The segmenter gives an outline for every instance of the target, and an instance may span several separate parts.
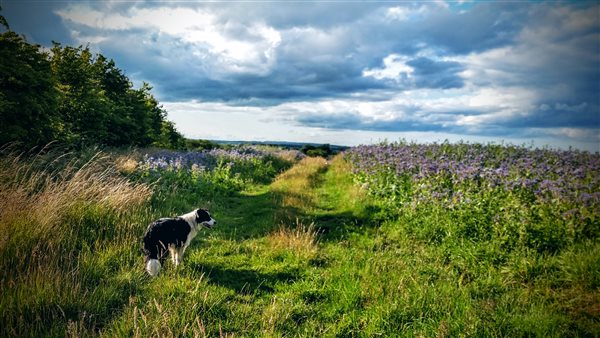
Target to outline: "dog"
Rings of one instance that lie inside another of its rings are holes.
[[[146,230],[143,240],[143,251],[145,255],[146,271],[152,276],[156,276],[164,263],[168,251],[174,264],[176,267],[181,263],[185,250],[189,246],[191,241],[197,234],[202,227],[211,228],[217,224],[216,220],[212,218],[209,212],[205,209],[196,209],[196,210],[174,218],[161,218],[151,223]]]

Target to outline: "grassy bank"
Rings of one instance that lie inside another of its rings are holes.
[[[90,154],[72,159],[51,154],[22,158],[6,153],[2,158],[0,180],[2,198],[0,252],[1,281],[0,336],[81,335],[120,336],[388,336],[594,336],[600,332],[599,311],[600,245],[595,237],[579,239],[551,252],[525,246],[508,250],[485,241],[475,241],[451,232],[462,227],[453,214],[441,208],[429,208],[411,213],[390,209],[390,203],[358,184],[350,162],[339,156],[329,161],[321,158],[298,159],[288,154],[235,154],[202,156],[202,169],[162,155],[144,161],[141,155]],[[220,226],[198,236],[178,269],[168,264],[157,278],[149,278],[144,272],[140,244],[146,225],[155,218],[186,212],[200,206],[208,207]],[[450,232],[435,236],[439,229]]]

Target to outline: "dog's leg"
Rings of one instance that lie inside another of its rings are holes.
[[[175,251],[175,265],[176,267],[180,264],[181,260],[179,253],[179,251],[177,248]]]
[[[169,250],[172,261],[175,266],[179,265],[178,264],[178,260],[177,249],[173,246],[169,246]]]
[[[175,266],[177,267],[181,262],[183,254],[182,248],[174,246],[170,248],[171,252],[171,254],[174,265]]]
[[[182,246],[176,250],[177,259],[178,263],[176,264],[180,264],[182,261],[186,246]]]

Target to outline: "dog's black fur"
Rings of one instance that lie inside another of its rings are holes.
[[[146,267],[147,271],[152,275],[156,275],[165,261],[168,251],[170,251],[174,264],[178,266],[185,250],[202,226],[210,228],[216,224],[216,222],[205,209],[198,209],[187,214],[173,218],[161,218],[151,223],[148,227],[144,236],[143,243],[143,250],[145,255]],[[160,263],[157,268],[156,263]]]

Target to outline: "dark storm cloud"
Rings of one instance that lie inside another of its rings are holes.
[[[598,93],[596,93],[596,100],[590,103],[586,102],[581,102],[577,103],[573,102],[563,102],[545,103],[534,109],[530,115],[519,119],[510,120],[503,126],[511,128],[520,128],[530,126],[534,126],[538,128],[558,128],[563,127],[588,129],[600,127],[600,107],[597,101]]]
[[[424,41],[429,44],[443,48],[449,53],[456,54],[465,54],[473,52],[478,52],[512,43],[516,33],[522,29],[526,22],[528,6],[511,4],[506,2],[494,2],[476,6],[467,13],[452,11],[442,11],[434,13],[415,33],[415,37],[425,36]]]
[[[512,13],[501,9],[499,5],[486,5],[475,7],[473,15],[466,15],[442,7],[408,6],[408,10],[416,11],[423,16],[408,20],[385,18],[390,6],[379,3],[366,4],[352,3],[341,8],[337,3],[293,3],[285,6],[269,3],[203,4],[183,2],[174,6],[214,11],[229,34],[243,41],[251,31],[251,23],[258,20],[281,31],[283,40],[277,48],[277,62],[270,70],[268,76],[250,77],[231,74],[225,78],[214,78],[192,63],[203,61],[192,56],[193,43],[185,42],[175,36],[168,36],[149,27],[144,31],[140,29],[101,29],[85,26],[94,22],[92,17],[84,23],[66,22],[84,40],[102,37],[106,39],[96,43],[101,51],[127,66],[126,71],[144,80],[155,83],[155,87],[169,100],[195,99],[224,101],[253,98],[259,100],[335,97],[365,90],[387,88],[387,84],[363,78],[361,70],[378,63],[390,53],[403,52],[415,53],[426,44],[452,52],[467,52],[509,41],[501,32],[509,31],[517,24],[509,25],[501,18]],[[444,67],[435,68],[436,62],[414,59],[417,74],[424,73],[415,84],[419,87],[453,88],[462,86],[461,79]],[[160,2],[135,3],[117,2],[108,5],[96,2],[86,2],[92,10],[127,16],[132,8],[154,8],[166,6]],[[56,3],[54,8],[43,13],[45,17],[57,17],[51,13],[62,3]],[[163,57],[169,57],[184,67],[163,61]],[[464,28],[454,33],[449,32],[447,26]],[[144,37],[158,46],[141,43]],[[124,48],[122,41],[127,41],[128,48]],[[481,22],[488,22],[482,29]]]
[[[135,82],[146,81],[153,85],[159,99],[165,101],[223,102],[229,105],[275,107],[286,103],[343,100],[350,102],[321,112],[294,110],[289,113],[292,121],[303,126],[372,131],[439,131],[472,135],[532,135],[528,129],[577,128],[596,131],[600,126],[600,10],[597,3],[475,2],[469,4],[425,2],[406,3],[368,2],[363,3],[311,2],[274,3],[270,2],[164,2],[148,1],[74,2],[4,1],[4,14],[14,30],[24,33],[33,41],[47,45],[53,40],[76,45],[92,42],[92,48],[113,59]],[[377,114],[346,108],[359,103],[387,102],[386,106],[374,105],[377,109],[389,109],[385,118]]]
[[[41,27],[55,27],[54,40],[69,43],[78,38],[75,44],[90,41],[103,53],[113,58],[134,78],[151,82],[166,100],[232,101],[254,99],[272,103],[278,100],[337,97],[367,90],[387,89],[391,84],[362,77],[362,70],[381,63],[382,59],[392,53],[414,54],[423,48],[439,48],[442,52],[465,53],[506,43],[511,39],[511,33],[521,24],[519,20],[509,20],[518,14],[497,4],[483,4],[467,14],[430,4],[424,5],[415,4],[398,8],[415,12],[414,17],[405,20],[389,16],[390,4],[378,3],[349,3],[340,8],[340,4],[323,2],[307,3],[291,3],[284,6],[267,2],[251,3],[176,3],[171,6],[161,2],[81,2],[77,4],[105,14],[127,16],[135,9],[178,8],[190,8],[216,13],[217,21],[227,36],[252,42],[253,23],[259,21],[281,32],[282,42],[276,47],[277,61],[266,74],[254,75],[232,73],[225,76],[214,76],[208,68],[216,68],[205,61],[216,56],[205,53],[203,57],[197,57],[198,48],[202,52],[202,46],[168,34],[156,27],[140,26],[126,29],[94,26],[98,18],[90,18],[77,22],[56,16],[58,10],[68,8],[69,2],[26,2],[8,2],[16,17],[25,22],[39,21],[37,28],[29,23],[30,36],[48,45],[48,30]],[[463,85],[462,79],[455,74],[462,68],[455,62],[442,62],[416,57],[409,63],[415,68],[416,88],[457,88]],[[67,34],[66,25],[73,34]]]
[[[407,64],[415,69],[414,74],[417,77],[415,85],[420,88],[439,88],[443,89],[458,88],[462,87],[465,84],[462,78],[457,74],[465,69],[460,63],[455,62],[441,61],[437,62],[424,57],[420,57],[407,62]]]
[[[20,34],[25,35],[28,41],[45,46],[50,46],[52,41],[55,41],[70,44],[75,43],[71,36],[71,32],[63,23],[61,18],[54,14],[54,11],[64,7],[65,3],[49,1],[1,1],[2,10],[1,14],[7,19],[11,29]]]
[[[297,117],[296,122],[302,125],[320,128],[347,130],[380,131],[389,132],[422,131],[438,131],[443,129],[440,125],[428,123],[415,119],[395,119],[382,121],[350,113],[344,113],[340,114],[319,116],[321,115],[305,115]]]

